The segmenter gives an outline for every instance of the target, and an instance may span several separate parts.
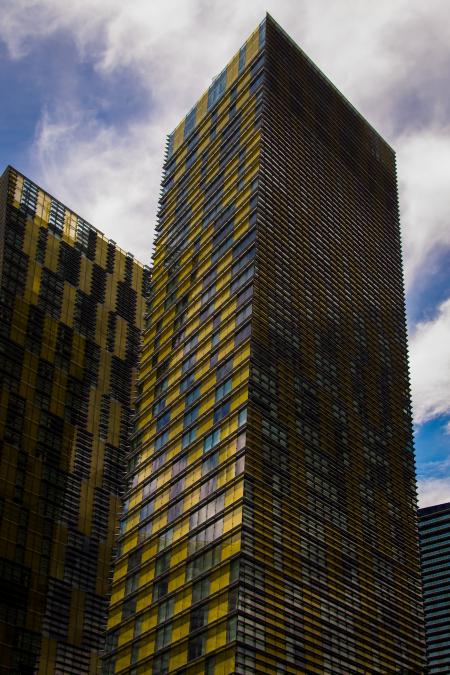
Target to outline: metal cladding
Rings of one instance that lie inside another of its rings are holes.
[[[210,675],[262,673],[421,673],[425,661],[416,518],[416,498],[394,152],[268,16],[168,139],[153,270],[152,299],[140,368],[137,427],[114,576],[104,673]]]
[[[135,380],[149,271],[83,220],[11,167],[2,176],[0,236],[1,248],[0,411],[0,673],[25,675],[59,673],[74,675],[98,672],[100,650],[104,647],[104,631],[111,580],[112,551],[124,486],[124,461],[129,445],[131,399]]]
[[[448,593],[450,582],[450,503],[446,503],[419,509],[419,531],[426,634],[427,648],[427,674],[432,675],[439,673],[448,673],[450,669],[450,606]]]

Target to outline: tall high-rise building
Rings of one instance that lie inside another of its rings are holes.
[[[0,326],[0,673],[11,675],[53,674],[76,675],[98,672],[111,579],[111,559],[124,484],[124,464],[129,442],[130,415],[149,271],[82,219],[13,168],[8,168],[1,179],[0,226],[1,319]]]
[[[428,675],[450,672],[450,503],[437,505],[419,509],[419,532],[424,603]]]
[[[140,367],[137,426],[111,596],[105,673],[211,675],[262,673],[421,673],[425,662],[416,516],[416,500],[395,163],[393,151],[268,15],[168,139],[152,278],[152,303]]]

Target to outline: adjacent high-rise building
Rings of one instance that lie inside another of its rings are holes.
[[[394,152],[268,15],[168,139],[152,277],[152,302],[140,366],[137,426],[111,596],[105,673],[209,675],[264,673],[421,673],[425,660],[416,517],[416,499],[395,163]]]
[[[419,531],[421,558],[427,652],[427,663],[429,675],[436,673],[450,673],[450,503],[442,504],[419,509]]]
[[[111,560],[124,482],[124,463],[129,444],[131,405],[150,272],[89,224],[10,166],[1,178],[0,225],[1,320],[0,327],[0,673],[11,675],[53,674],[76,675],[98,672],[111,578]]]

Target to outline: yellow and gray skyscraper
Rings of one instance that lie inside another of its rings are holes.
[[[149,271],[74,213],[15,170],[8,167],[1,180],[0,211],[0,275],[1,279],[0,366],[0,673],[10,675],[79,675],[98,672],[110,583],[112,554],[124,483],[124,464],[129,445],[131,407],[149,276]]]
[[[140,367],[137,426],[113,582],[104,673],[136,674],[220,675],[262,673],[421,673],[425,662],[416,519],[416,501],[395,164],[393,151],[269,16],[265,19],[168,139],[152,280],[152,303]]]

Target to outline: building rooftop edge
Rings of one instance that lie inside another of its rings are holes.
[[[317,65],[299,45],[273,17],[268,11],[263,18],[258,24],[256,28],[250,33],[248,38],[241,46],[245,45],[261,24],[265,21],[270,20],[274,25],[283,35],[302,55],[315,70],[331,87],[357,115],[373,132],[381,142],[385,144],[395,156],[395,151],[392,146],[382,135],[350,101]],[[166,134],[167,139],[174,135],[177,130],[192,110],[199,102],[208,90],[208,87],[202,91],[202,92],[190,110],[182,117],[180,121],[171,131]],[[237,49],[232,55],[225,65],[223,70],[229,66],[241,49]],[[220,74],[212,78],[213,83]]]
[[[114,243],[118,251],[119,251],[127,257],[132,257],[136,264],[144,269],[149,269],[152,267],[143,263],[133,255],[134,254],[120,247],[117,243],[101,230],[93,225],[76,211],[50,193],[50,192],[12,165],[7,163],[6,167],[0,177],[4,177],[8,172],[13,171],[23,178],[29,181],[53,200],[59,203],[76,216],[83,220],[88,226],[103,238]]]
[[[267,12],[266,14],[266,18],[270,19],[280,32],[285,36],[287,40],[291,42],[296,49],[301,52],[310,65],[322,76],[333,89],[335,91],[343,98],[346,103],[370,128],[391,150],[395,155],[395,151],[388,141],[383,136],[351,102],[317,65],[299,45],[273,17],[272,15]]]

